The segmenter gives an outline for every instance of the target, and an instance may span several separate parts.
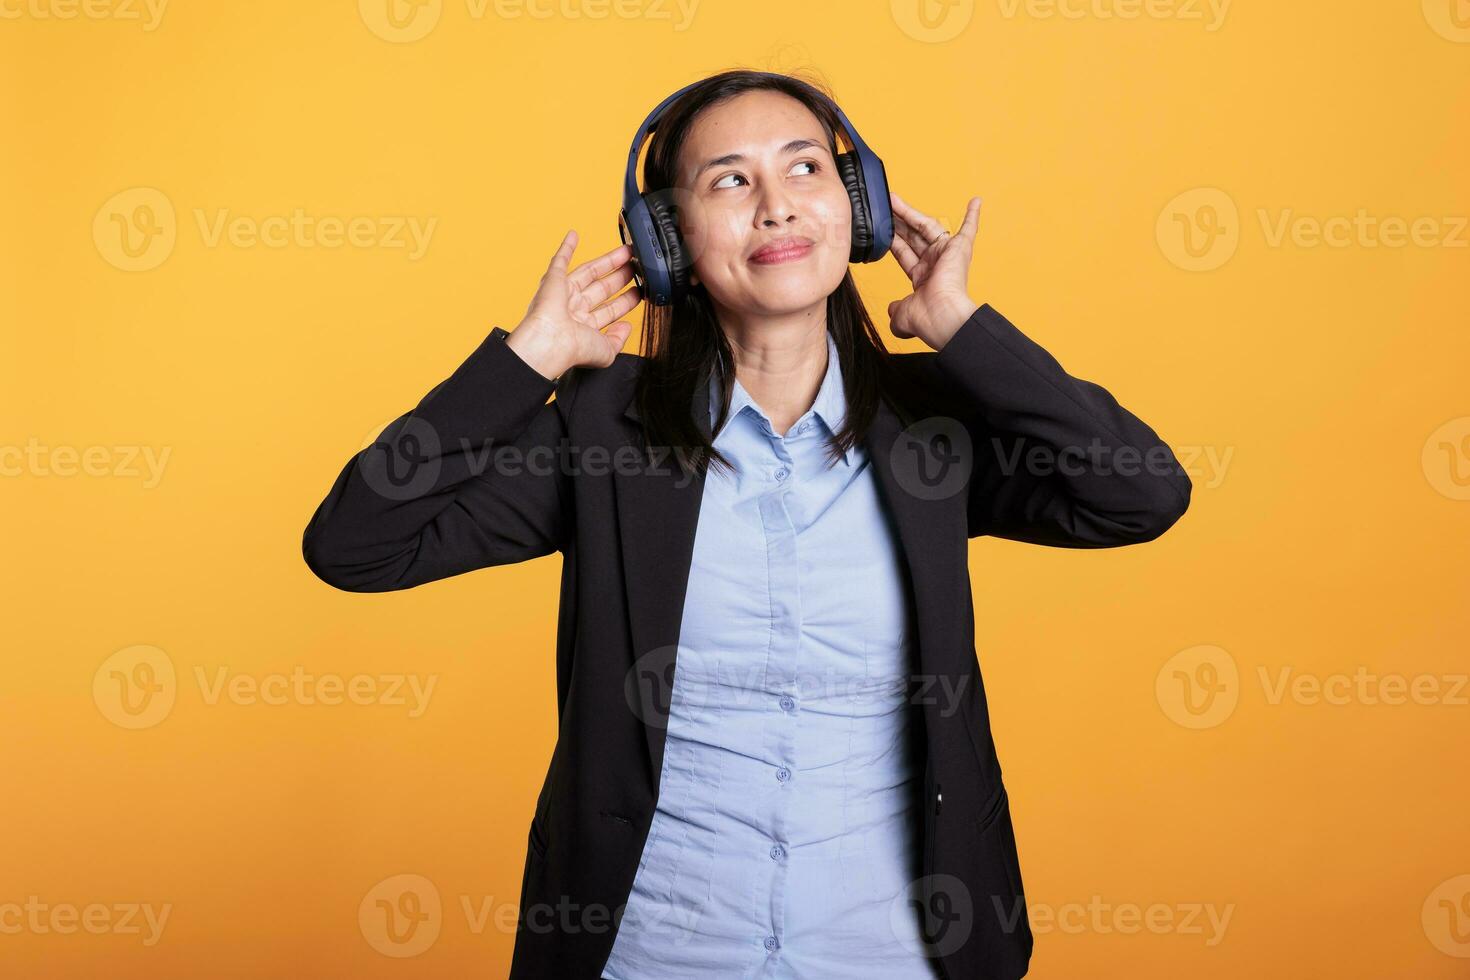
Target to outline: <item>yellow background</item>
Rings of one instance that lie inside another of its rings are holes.
[[[908,200],[955,226],[969,195],[984,199],[971,287],[1081,377],[1101,383],[1181,453],[1196,483],[1191,511],[1160,541],[1119,551],[1071,552],[982,539],[971,550],[980,649],[1036,933],[1034,978],[1461,977],[1470,966],[1466,760],[1470,561],[1470,414],[1465,161],[1470,141],[1470,12],[1464,1],[1232,3],[1222,17],[1195,0],[1131,9],[1124,0],[1072,0],[1067,8],[986,4],[699,2],[687,19],[672,2],[561,0],[550,16],[453,0],[387,15],[382,2],[174,2],[151,27],[141,4],[3,0],[0,21],[0,228],[0,485],[6,666],[0,686],[0,903],[170,907],[162,936],[0,930],[0,974],[9,977],[503,976],[514,939],[493,910],[515,907],[529,819],[556,732],[552,652],[560,559],[484,571],[394,595],[345,595],[314,579],[299,555],[304,524],[350,454],[453,370],[495,324],[514,326],[563,231],[582,232],[581,260],[612,247],[626,143],[646,110],[678,85],[727,66],[819,70]],[[434,675],[428,708],[209,697],[217,672],[258,680],[300,669],[314,675]],[[311,217],[435,220],[427,249],[234,242],[205,234],[219,215],[258,222],[299,209]],[[443,902],[435,936],[416,957],[383,955],[358,913],[382,882],[408,873],[430,881]],[[176,668],[167,712],[140,728],[117,723],[108,658],[141,645]],[[1333,246],[1273,234],[1282,217],[1323,220],[1358,215],[1430,220],[1420,241],[1395,248],[1361,231]],[[1439,697],[1378,704],[1373,682],[1336,704],[1275,690],[1280,677],[1351,678],[1359,671],[1439,682]],[[134,188],[174,208],[172,251],[149,268],[126,272],[115,216],[142,220]],[[857,270],[876,320],[904,285],[895,262]],[[1201,660],[1226,667],[1203,721],[1183,679],[1209,679]],[[1130,931],[1130,903],[1176,924]],[[1231,915],[1221,934],[1190,907]],[[94,464],[69,476],[68,448]],[[167,462],[151,480],[144,450]]]

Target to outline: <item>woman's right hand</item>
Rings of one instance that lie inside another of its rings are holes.
[[[631,248],[626,243],[569,271],[570,262],[578,240],[576,231],[569,231],[558,248],[520,324],[512,331],[506,342],[523,360],[549,380],[555,380],[568,369],[579,366],[606,367],[612,364],[632,331],[632,322],[618,319],[636,306],[642,297],[637,287],[618,293],[632,279]]]

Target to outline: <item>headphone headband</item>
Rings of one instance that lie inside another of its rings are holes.
[[[649,112],[634,135],[628,155],[623,192],[625,205],[640,194],[637,184],[636,171],[638,157],[645,139],[656,127],[664,111],[681,96],[703,80],[687,84],[665,98]],[[864,155],[872,155],[871,151],[852,125],[839,105],[818,91],[818,94],[833,108],[853,149]],[[788,76],[765,71],[756,73],[761,77],[776,78],[806,84]]]
[[[627,160],[619,222],[619,237],[633,248],[632,263],[635,281],[651,305],[667,305],[685,293],[690,259],[683,246],[676,210],[658,201],[659,192],[644,195],[638,189],[637,162],[644,143],[670,105],[705,79],[685,85],[662,100],[643,120],[632,139]],[[875,262],[889,251],[894,230],[886,177],[881,159],[871,151],[836,102],[804,81],[777,73],[761,71],[749,74],[797,84],[810,91],[833,109],[851,151],[836,154],[835,166],[852,203],[852,244],[849,262]]]

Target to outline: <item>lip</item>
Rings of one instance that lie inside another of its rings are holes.
[[[801,259],[810,253],[814,244],[813,240],[804,236],[790,236],[773,240],[765,244],[750,256],[749,262],[760,264],[777,264]]]

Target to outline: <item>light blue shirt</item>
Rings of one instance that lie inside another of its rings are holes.
[[[768,417],[735,380],[729,419],[712,441],[738,468],[733,475],[711,466],[702,499],[682,621],[657,807],[604,976],[610,980],[685,980],[707,978],[790,980],[932,980],[940,974],[920,943],[918,911],[909,904],[910,885],[922,875],[916,762],[906,684],[913,672],[913,612],[900,549],[864,446],[857,445],[829,468],[826,440],[842,426],[846,402],[835,342],[829,332],[827,368],[814,404],[783,436],[775,433]],[[717,418],[720,385],[710,385],[711,419]]]

